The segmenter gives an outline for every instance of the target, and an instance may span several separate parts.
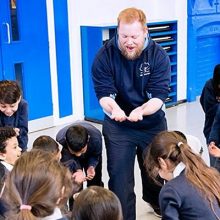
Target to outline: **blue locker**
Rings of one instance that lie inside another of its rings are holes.
[[[187,46],[188,50],[187,63],[187,100],[192,101],[196,100],[196,96],[200,95],[203,87],[205,83],[208,79],[212,77],[214,66],[220,62],[220,8],[218,0],[189,0],[188,3],[188,41]]]
[[[49,57],[48,28],[47,25],[47,19],[46,2],[43,0],[34,1],[36,0],[16,0],[16,6],[12,6],[10,0],[1,0],[0,15],[0,79],[7,79],[18,80],[22,87],[24,98],[29,102],[29,119],[31,120],[53,115],[51,88],[50,68]],[[15,28],[17,23],[17,29]]]

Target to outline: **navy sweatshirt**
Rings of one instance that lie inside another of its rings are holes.
[[[215,116],[211,129],[210,134],[208,139],[208,143],[213,142],[211,141],[215,142],[216,147],[217,146],[220,146],[220,106],[219,104],[215,115]]]
[[[209,79],[206,83],[202,91],[201,97],[200,98],[200,102],[202,107],[205,114],[205,122],[203,131],[206,138],[207,144],[209,144],[209,138],[210,134],[213,124],[216,114],[218,107],[220,104],[218,101],[217,103],[216,97],[214,93],[213,82],[212,84],[212,79]],[[213,133],[212,136],[214,135]]]
[[[122,55],[117,45],[116,37],[114,37],[106,43],[99,51],[93,63],[92,70],[94,86],[97,97],[99,100],[103,97],[113,97],[117,103],[124,112],[128,116],[132,110],[148,101],[150,98],[158,98],[164,101],[168,97],[170,78],[170,60],[164,49],[151,39],[149,39],[149,43],[140,56],[134,60],[128,60]],[[143,120],[138,122],[131,122],[127,121],[119,123],[129,127],[149,129],[154,124],[157,124],[164,116],[164,112],[160,110],[150,116],[145,116]],[[106,120],[110,120],[107,116]]]
[[[217,219],[214,214],[209,203],[204,197],[201,192],[190,183],[187,179],[183,171],[180,175],[173,179],[169,181],[163,186],[159,196],[159,200],[162,216],[162,220],[215,220]],[[216,200],[212,205],[218,217],[220,217],[220,207]]]
[[[60,130],[56,136],[56,140],[63,146],[62,152],[62,156],[61,161],[65,166],[69,168],[71,172],[75,172],[79,169],[83,169],[83,167],[81,163],[81,158],[85,159],[87,161],[88,167],[92,166],[95,168],[101,160],[102,152],[102,139],[101,132],[96,128],[92,125],[83,121],[76,121],[76,122],[65,127]],[[74,155],[69,152],[66,140],[66,133],[69,127],[70,127],[75,125],[80,125],[84,127],[87,131],[89,136],[90,136],[89,141],[87,146],[87,150],[84,154],[79,157],[78,157]]]
[[[5,115],[5,114],[0,111],[0,127],[10,126],[11,127],[20,129],[20,132],[18,137],[19,147],[22,148],[22,151],[26,151],[27,147],[28,139],[28,105],[27,103],[23,98],[18,105],[18,110],[11,116],[10,117]]]

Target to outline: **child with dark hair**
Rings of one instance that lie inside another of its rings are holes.
[[[21,148],[19,147],[17,138],[16,133],[14,129],[10,127],[0,127],[0,171],[1,183],[0,187],[1,191],[1,197],[4,190],[5,182],[6,177],[13,168],[14,165],[17,160],[21,155]],[[0,203],[0,219],[4,219],[3,217],[7,209],[8,209],[4,202],[3,202],[1,198]]]
[[[200,102],[202,107],[205,114],[205,122],[203,131],[206,139],[207,144],[213,146],[213,145],[218,146],[220,145],[219,133],[220,131],[220,64],[219,64],[214,67],[213,77],[207,81],[202,91],[201,97],[200,98]],[[210,157],[211,161],[211,165],[216,168],[220,171],[220,162],[219,158]]]
[[[21,156],[21,149],[19,146],[15,130],[13,128],[9,127],[0,127],[0,160],[1,164],[3,164],[5,168],[7,173],[12,170],[13,166],[18,158]]]
[[[77,122],[65,127],[58,132],[56,139],[63,147],[62,152],[62,157],[61,162],[68,166],[71,171],[76,182],[81,183],[87,180],[88,182],[87,186],[94,185],[103,186],[102,179],[102,175],[101,171],[102,167],[102,139],[101,132],[96,128],[90,124],[82,121]],[[83,170],[85,170],[85,175],[83,171]]]
[[[3,127],[8,126],[13,127],[16,132],[18,139],[19,145],[22,149],[22,151],[26,151],[27,147],[28,137],[28,106],[27,102],[23,99],[22,98],[22,93],[20,88],[17,82],[16,81],[2,80],[4,81],[0,81],[0,127]]]
[[[121,205],[119,200],[117,196],[111,191],[102,187],[96,186],[91,186],[86,189],[82,191],[81,192],[77,197],[74,203],[73,212],[73,220],[83,220],[87,219],[92,220],[122,220],[122,214]]]
[[[52,138],[50,136],[42,135],[35,139],[35,141],[33,143],[33,149],[37,149],[49,152],[51,152],[58,161],[60,161],[61,157],[61,150],[62,150],[60,145]]]
[[[13,169],[9,175],[6,184],[4,195],[5,200],[8,204],[9,210],[6,214],[6,219],[21,220],[35,220],[39,219],[43,220],[47,220],[51,219],[56,220],[66,220],[66,218],[62,216],[60,208],[65,204],[67,200],[72,193],[72,185],[71,174],[66,167],[61,164],[53,157],[51,153],[40,150],[33,150],[29,152],[25,152],[15,164]]]
[[[73,154],[77,156],[81,156],[84,152],[85,154],[89,136],[87,131],[86,128],[80,125],[76,125],[68,128],[66,132],[66,141],[69,148],[73,153]]]
[[[204,220],[209,220],[220,219],[220,175],[216,169],[208,167],[199,155],[193,151],[187,143],[185,138],[176,132],[170,131],[164,131],[155,136],[148,148],[147,154],[145,158],[145,166],[150,176],[156,181],[156,177],[159,175],[167,181],[160,192],[159,201],[162,215],[162,219],[176,220],[181,219],[193,220],[197,219]]]
[[[73,174],[74,181],[83,187],[83,182],[87,180],[87,186],[97,185],[98,186],[103,186],[102,177],[102,139],[101,132],[96,128],[90,124],[86,122],[82,121],[78,121],[74,123],[65,127],[58,132],[56,139],[63,147],[62,152],[62,157],[61,161],[64,165],[68,167]],[[69,202],[70,204],[70,210],[72,210],[73,201],[71,198]]]

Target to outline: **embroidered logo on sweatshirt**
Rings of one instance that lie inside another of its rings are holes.
[[[145,62],[141,64],[139,68],[140,74],[140,76],[145,76],[150,74],[150,64],[147,62]]]

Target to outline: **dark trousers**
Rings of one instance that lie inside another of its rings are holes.
[[[109,189],[113,191],[118,197],[121,203],[123,212],[124,220],[136,220],[136,196],[134,192],[134,186],[135,182],[134,177],[134,170],[135,156],[137,155],[139,165],[142,179],[142,183],[143,199],[149,203],[158,202],[158,197],[160,189],[153,183],[149,179],[146,173],[145,169],[143,165],[143,152],[151,141],[154,136],[159,132],[167,129],[166,119],[164,118],[159,125],[149,130],[139,130],[128,128],[107,120],[104,121],[103,128],[103,134],[105,139],[105,143],[107,152],[107,167],[110,179],[109,180]]]
[[[210,165],[215,168],[220,172],[220,158],[217,158],[210,155]]]

